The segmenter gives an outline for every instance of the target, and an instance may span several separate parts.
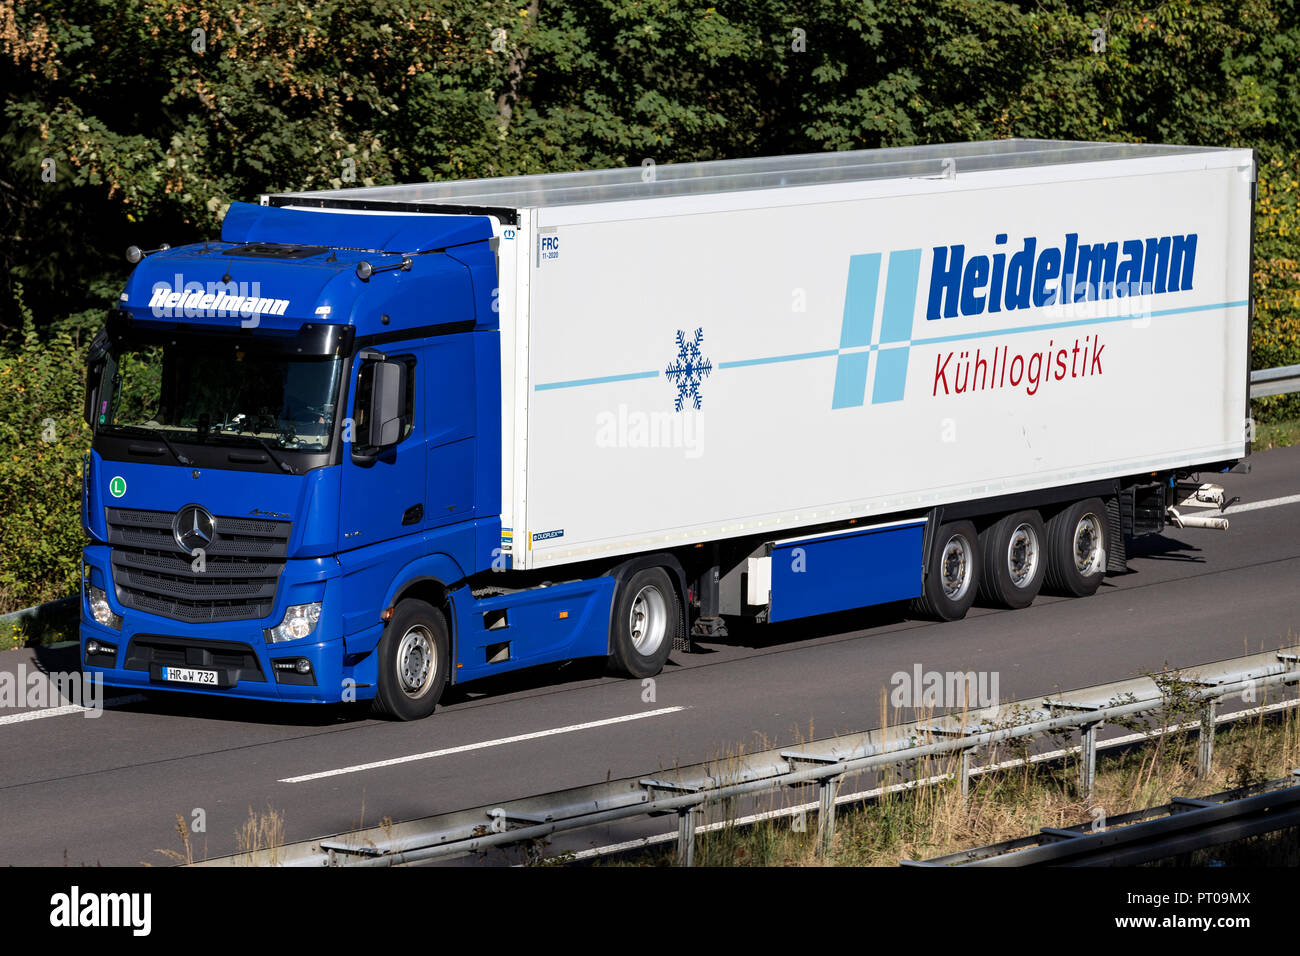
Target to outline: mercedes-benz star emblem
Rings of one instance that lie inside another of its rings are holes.
[[[173,533],[176,541],[185,552],[192,554],[195,550],[209,546],[213,540],[215,528],[215,520],[211,513],[201,506],[190,504],[179,510],[173,522]]]

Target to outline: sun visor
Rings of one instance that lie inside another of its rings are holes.
[[[459,215],[342,212],[334,211],[273,207],[236,202],[231,204],[222,226],[222,241],[238,243],[257,242],[324,246],[395,253],[419,253],[489,239],[492,235],[491,222],[487,216]]]

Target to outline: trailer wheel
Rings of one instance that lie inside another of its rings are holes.
[[[612,617],[608,669],[610,673],[625,677],[642,678],[658,675],[667,661],[675,639],[681,629],[681,609],[677,593],[667,572],[659,566],[640,570],[621,582],[616,593]]]
[[[1079,597],[1091,595],[1098,589],[1105,575],[1107,514],[1105,503],[1096,497],[1072,504],[1049,519],[1046,526],[1048,558],[1046,584],[1053,591],[1071,596]]]
[[[447,683],[450,663],[448,627],[443,612],[424,601],[408,599],[398,603],[378,647],[378,691],[372,708],[376,714],[406,721],[424,718],[432,713]]]
[[[919,614],[945,621],[959,620],[965,616],[975,599],[981,574],[981,556],[975,526],[967,520],[942,525],[937,531],[926,571],[923,594],[914,603],[914,608]]]
[[[980,594],[985,601],[1000,607],[1015,609],[1027,607],[1039,593],[1044,579],[1046,567],[1046,531],[1038,511],[1026,510],[1005,516],[981,533],[980,538],[984,570],[980,585]]]

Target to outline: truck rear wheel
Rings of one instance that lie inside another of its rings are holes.
[[[1105,563],[1107,516],[1106,506],[1101,499],[1094,498],[1072,504],[1049,519],[1046,526],[1048,558],[1046,584],[1052,591],[1078,597],[1091,595],[1098,589],[1105,575]]]
[[[980,538],[984,570],[980,585],[981,596],[989,603],[1005,608],[1016,609],[1027,607],[1039,593],[1045,576],[1046,563],[1046,531],[1038,511],[1026,510],[1005,516],[981,533]]]
[[[376,714],[403,720],[421,719],[432,713],[447,683],[450,663],[448,627],[443,612],[424,601],[408,599],[398,603],[378,647],[378,690],[373,709]]]
[[[943,524],[936,533],[925,577],[923,595],[914,602],[913,608],[920,614],[943,621],[959,620],[964,617],[974,602],[981,573],[981,558],[976,529],[969,520]]]
[[[669,574],[661,567],[641,569],[619,584],[615,597],[612,615],[608,667],[610,673],[625,677],[642,678],[654,676],[661,671],[681,630],[681,606]]]

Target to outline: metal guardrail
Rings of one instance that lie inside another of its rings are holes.
[[[1066,828],[1043,828],[1038,834],[925,860],[903,860],[903,866],[1030,866],[1034,865],[1119,866],[1137,865],[1300,825],[1300,769],[1285,777],[1200,798],[1177,798],[1163,805],[1109,818],[1103,827],[1088,823]]]
[[[14,624],[39,627],[68,615],[76,616],[77,610],[78,594],[0,615],[0,628],[7,628]]]
[[[1287,366],[1253,371],[1250,376],[1250,399],[1275,395],[1288,394],[1300,391],[1300,365]]]
[[[195,865],[392,866],[449,858],[649,814],[677,814],[678,862],[692,864],[698,813],[706,806],[767,791],[812,785],[817,786],[818,846],[823,853],[832,843],[837,796],[846,777],[928,757],[951,756],[956,763],[952,774],[912,782],[911,786],[956,777],[965,796],[973,771],[971,759],[977,749],[1039,735],[1075,731],[1080,734],[1080,790],[1092,793],[1099,731],[1104,723],[1156,711],[1176,700],[1199,705],[1200,767],[1206,772],[1213,757],[1214,726],[1231,715],[1217,715],[1217,704],[1236,694],[1252,700],[1269,688],[1300,683],[1300,646],[1200,666],[1183,671],[1117,682],[1045,697],[1035,706],[1004,704],[783,748],[552,793],[232,856]]]

